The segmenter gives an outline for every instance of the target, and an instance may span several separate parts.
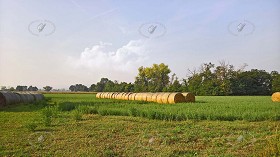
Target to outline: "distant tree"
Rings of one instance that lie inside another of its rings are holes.
[[[10,91],[15,91],[15,88],[14,87],[10,87],[9,90]]]
[[[171,84],[163,91],[167,92],[182,92],[182,86],[179,81],[177,77],[175,77],[175,78]]]
[[[27,86],[22,86],[18,85],[16,88],[16,91],[27,91],[28,90]]]
[[[124,92],[133,92],[134,90],[134,85],[131,83],[129,83],[125,85]]]
[[[88,87],[82,84],[78,84],[74,85],[71,85],[69,88],[69,90],[73,91],[77,91],[88,92],[89,91]]]
[[[238,74],[236,78],[236,79],[233,80],[232,85],[232,91],[233,95],[270,95],[272,91],[272,78],[270,74],[263,70],[253,69],[250,71],[246,71]]]
[[[117,83],[116,85],[113,81],[112,81],[108,79],[109,80],[104,81],[104,86],[103,91],[107,92],[111,92],[116,90]],[[122,91],[118,90],[117,91],[121,92]]]
[[[280,90],[280,75],[277,71],[273,71],[271,72],[272,82],[272,93],[277,92],[279,92]]]
[[[7,87],[5,86],[1,86],[1,90],[3,91],[7,90]]]
[[[71,85],[69,88],[69,90],[73,92],[74,91],[76,91],[76,89],[75,85]]]
[[[92,84],[89,88],[89,91],[93,91],[92,92],[96,91],[96,84]]]
[[[42,88],[46,91],[51,91],[52,89],[52,87],[50,86],[46,86]]]
[[[32,87],[34,86],[29,86],[27,90],[30,91],[38,91],[38,88],[36,86]]]
[[[104,90],[106,83],[110,80],[107,78],[100,78],[102,79],[98,82],[97,82],[96,86],[96,90],[97,92],[101,92],[104,91]]]

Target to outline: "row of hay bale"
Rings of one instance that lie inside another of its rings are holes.
[[[167,104],[171,104],[185,102],[195,102],[195,98],[194,94],[190,93],[170,93],[166,92],[154,93],[134,93],[128,92],[130,93],[124,92],[100,92],[96,94],[96,98],[106,98],[110,99],[129,100],[133,100],[144,101],[162,103]]]
[[[12,92],[4,91],[0,91],[0,106],[4,106],[13,104],[24,103],[31,103],[36,101],[43,100],[44,98],[44,96],[42,94],[38,93],[19,92]]]

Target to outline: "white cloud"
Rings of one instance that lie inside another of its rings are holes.
[[[147,48],[142,40],[131,40],[125,45],[115,50],[112,50],[112,43],[108,43],[100,42],[99,44],[95,45],[91,48],[87,48],[82,52],[78,58],[69,57],[68,62],[70,64],[77,70],[78,69],[84,70],[88,72],[92,72],[100,76],[111,77],[117,77],[118,73],[119,75],[128,74],[128,77],[135,77],[135,74],[137,74],[137,70],[140,66],[144,65],[148,58],[148,52]],[[124,78],[121,75],[120,78]]]

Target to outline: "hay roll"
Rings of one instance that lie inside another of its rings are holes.
[[[272,101],[275,102],[280,102],[280,92],[276,92],[274,93],[273,93],[272,97]]]
[[[152,102],[152,97],[154,93],[149,93],[147,96],[147,100],[145,101]]]
[[[178,103],[185,102],[186,100],[182,93],[171,93],[168,98],[168,102],[169,104],[173,104]]]
[[[103,98],[103,91],[102,93],[101,91],[100,96],[99,98]]]
[[[116,99],[116,98],[119,93],[117,92],[112,95],[112,99]]]
[[[182,93],[186,100],[186,102],[195,102],[195,95],[191,93],[187,92],[188,93]]]
[[[169,95],[173,93],[163,93],[163,95],[161,97],[161,102],[165,104],[169,103],[168,102]]]
[[[114,93],[115,92],[111,92],[108,94],[108,98],[111,99],[112,99],[112,97]]]
[[[0,106],[4,106],[12,104],[13,101],[11,100],[13,99],[11,94],[9,93],[11,92],[3,92],[5,91],[2,92],[1,90],[0,95]]]
[[[135,100],[136,93],[133,93],[129,95],[129,100]]]
[[[33,96],[34,100],[35,101],[39,101],[44,99],[44,98],[43,94],[33,92],[28,94],[31,94]],[[21,97],[19,95],[16,96]]]
[[[152,96],[152,102],[157,102],[157,96],[161,93],[154,93]]]
[[[147,101],[147,96],[148,98],[149,93],[143,93],[142,96],[141,100],[143,101]]]
[[[127,93],[124,98],[124,100],[129,100],[129,96],[133,93],[129,92],[131,93]]]
[[[142,100],[142,93],[136,93],[135,98],[135,100],[140,101]]]
[[[162,98],[165,93],[160,93],[157,95],[156,102],[159,103],[163,103],[162,100]]]
[[[100,98],[100,94],[102,94],[100,92],[96,94],[96,98]]]
[[[120,99],[119,100],[123,97],[121,96],[125,93],[121,92],[123,93],[119,93],[116,98],[116,99]]]
[[[25,92],[23,93],[18,93],[21,98],[21,102],[28,103],[34,102],[35,100],[35,99],[32,94]]]

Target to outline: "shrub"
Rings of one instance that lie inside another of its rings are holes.
[[[46,107],[46,108],[42,110],[42,112],[43,122],[45,126],[51,126],[52,118],[53,117],[55,116],[55,112],[53,107]]]
[[[70,102],[62,102],[64,103],[59,103],[58,108],[58,110],[63,111],[70,111],[75,109],[76,107],[74,103]]]

